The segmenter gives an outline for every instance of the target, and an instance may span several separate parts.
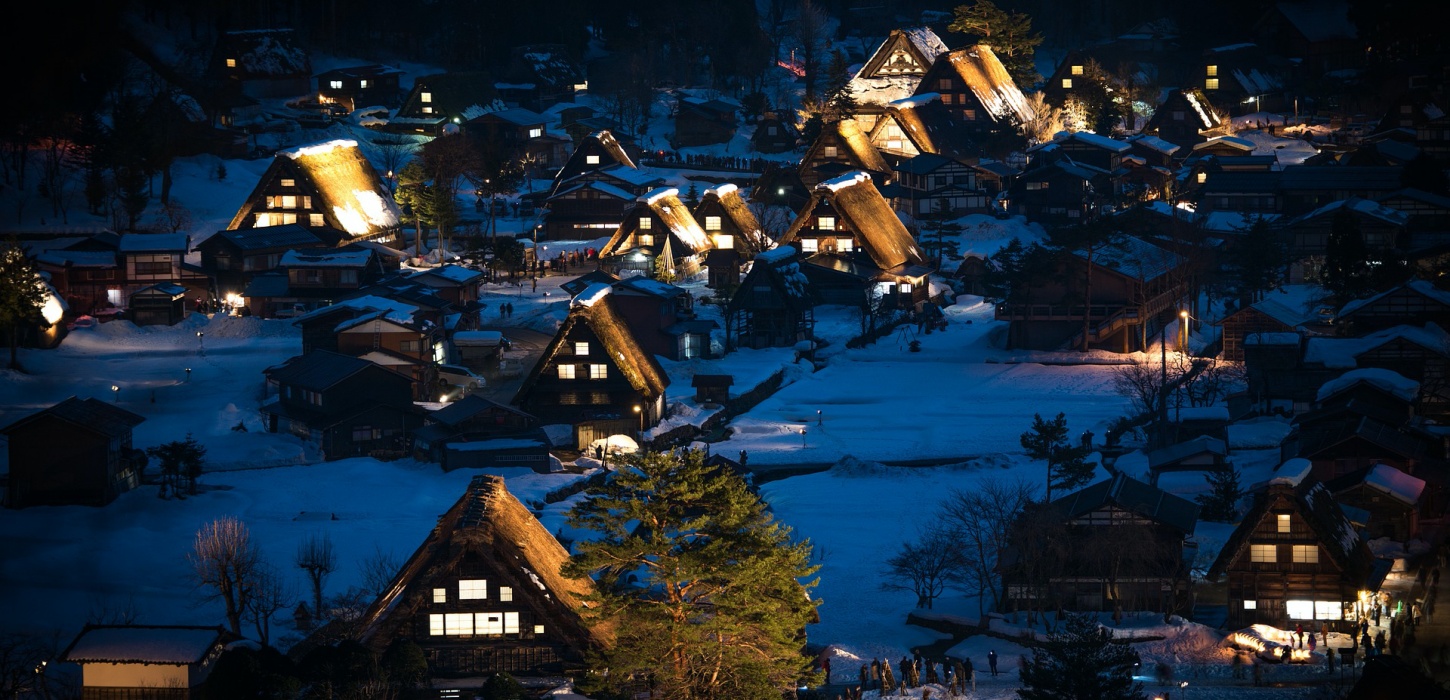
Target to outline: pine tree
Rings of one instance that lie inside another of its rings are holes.
[[[1031,658],[1021,669],[1022,686],[1017,693],[1024,700],[1139,700],[1144,697],[1141,684],[1133,679],[1133,669],[1140,663],[1140,656],[1129,645],[1114,643],[1112,631],[1102,627],[1090,615],[1072,614],[1061,631],[1053,634],[1048,641],[1033,649]]]
[[[1234,522],[1238,517],[1237,504],[1244,493],[1240,481],[1241,474],[1237,469],[1212,470],[1205,473],[1205,479],[1211,489],[1210,493],[1197,496],[1196,501],[1202,505],[1200,517],[1205,520],[1213,522]]]
[[[1043,42],[1043,35],[1032,32],[1032,21],[1030,16],[1019,12],[1006,12],[990,0],[977,0],[969,5],[961,5],[954,8],[954,19],[947,28],[951,31],[967,35],[971,43],[989,45],[998,57],[1018,87],[1026,91],[1041,79],[1034,66],[1035,49]]]
[[[10,344],[10,369],[20,369],[18,351],[19,339],[24,325],[38,319],[42,324],[46,323],[40,313],[46,298],[38,270],[24,252],[17,240],[12,240],[0,247],[0,328],[4,329]]]
[[[1059,413],[1053,420],[1043,420],[1040,414],[1035,414],[1031,429],[1021,434],[1019,441],[1032,459],[1046,460],[1048,467],[1046,500],[1051,501],[1053,488],[1071,491],[1085,485],[1091,480],[1096,464],[1086,460],[1091,448],[1081,445],[1075,446],[1069,443],[1067,422],[1063,413]]]
[[[634,456],[603,484],[592,488],[569,515],[569,525],[594,532],[593,538],[582,538],[563,572],[570,576],[593,576],[598,584],[590,616],[616,623],[617,640],[600,661],[620,683],[653,675],[658,696],[694,700],[728,697],[776,700],[810,674],[811,660],[804,655],[805,625],[815,620],[817,603],[807,593],[815,584],[810,541],[797,541],[789,528],[773,520],[765,505],[740,476],[708,466],[701,451],[680,453],[647,453]]]
[[[1260,300],[1265,292],[1279,287],[1286,279],[1285,272],[1288,264],[1287,247],[1282,234],[1265,219],[1257,218],[1233,244],[1226,256],[1225,271],[1232,294],[1248,305]]]
[[[206,449],[189,432],[184,440],[171,442],[148,448],[147,453],[156,459],[162,473],[171,487],[172,493],[177,493],[180,480],[185,479],[188,483],[188,492],[194,495],[196,491],[196,480],[203,472]]]
[[[843,52],[837,51],[832,53],[830,62],[827,67],[826,86],[822,102],[822,114],[825,122],[832,123],[854,117],[861,107],[850,89],[850,82],[853,77],[849,70],[849,66]]]

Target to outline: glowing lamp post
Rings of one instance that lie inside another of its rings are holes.
[[[204,333],[201,331],[197,331],[196,336],[198,338],[199,356],[205,356],[204,343]]]
[[[638,441],[642,450],[644,423],[644,414],[640,405],[637,404],[632,407],[637,419],[638,430],[637,435]]]
[[[819,409],[817,410],[818,426],[823,426],[823,417],[822,410]]]
[[[185,368],[186,381],[189,382],[192,370],[192,369],[188,367],[189,368]]]
[[[806,441],[807,429],[804,427],[800,428],[800,433],[802,441],[802,446],[803,450],[807,446]]]
[[[113,400],[118,403],[119,401],[119,385],[112,385],[111,389],[113,392]]]

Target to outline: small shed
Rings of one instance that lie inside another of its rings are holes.
[[[1165,472],[1190,471],[1214,471],[1230,469],[1232,465],[1228,457],[1228,450],[1224,441],[1218,438],[1207,436],[1199,436],[1192,439],[1149,452],[1147,456],[1152,483],[1156,485],[1160,475]]]
[[[131,295],[129,302],[132,322],[139,326],[152,325],[175,325],[186,318],[187,313],[185,308],[187,289],[182,286],[170,283],[159,283],[142,288]]]
[[[692,385],[695,389],[695,400],[700,403],[723,403],[729,400],[729,393],[730,387],[733,383],[733,375],[698,374],[693,377]]]

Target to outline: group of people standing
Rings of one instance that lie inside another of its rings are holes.
[[[873,659],[869,665],[864,663],[860,667],[857,686],[847,690],[844,696],[837,696],[838,700],[858,700],[864,690],[880,690],[880,697],[889,697],[899,691],[904,695],[907,689],[920,687],[924,684],[945,686],[948,697],[964,696],[969,689],[976,692],[976,673],[970,658],[956,659],[945,659],[940,662],[941,670],[939,675],[937,661],[923,658],[919,652],[914,652],[912,657],[903,657],[894,665],[888,660]],[[993,650],[987,655],[991,675],[997,676],[997,653]],[[822,665],[826,675],[826,682],[830,684],[830,667],[827,659]]]

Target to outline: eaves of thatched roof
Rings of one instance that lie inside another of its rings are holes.
[[[651,399],[661,396],[669,384],[669,378],[653,355],[643,350],[623,316],[614,307],[608,285],[600,283],[593,285],[576,296],[569,313],[558,331],[520,387],[512,403],[516,405],[533,390],[541,375],[559,352],[577,324],[585,323],[603,345],[606,354],[626,378],[634,390]]]
[[[1030,121],[1035,115],[1020,89],[990,47],[981,44],[948,52],[942,60],[946,60],[992,118],[997,121],[1008,120],[1018,124]]]
[[[795,242],[801,230],[813,220],[811,213],[822,202],[828,203],[839,217],[844,220],[862,248],[879,268],[888,269],[903,265],[925,265],[926,258],[912,236],[865,172],[858,171],[818,184],[812,192],[809,202],[779,241],[782,246]]]

